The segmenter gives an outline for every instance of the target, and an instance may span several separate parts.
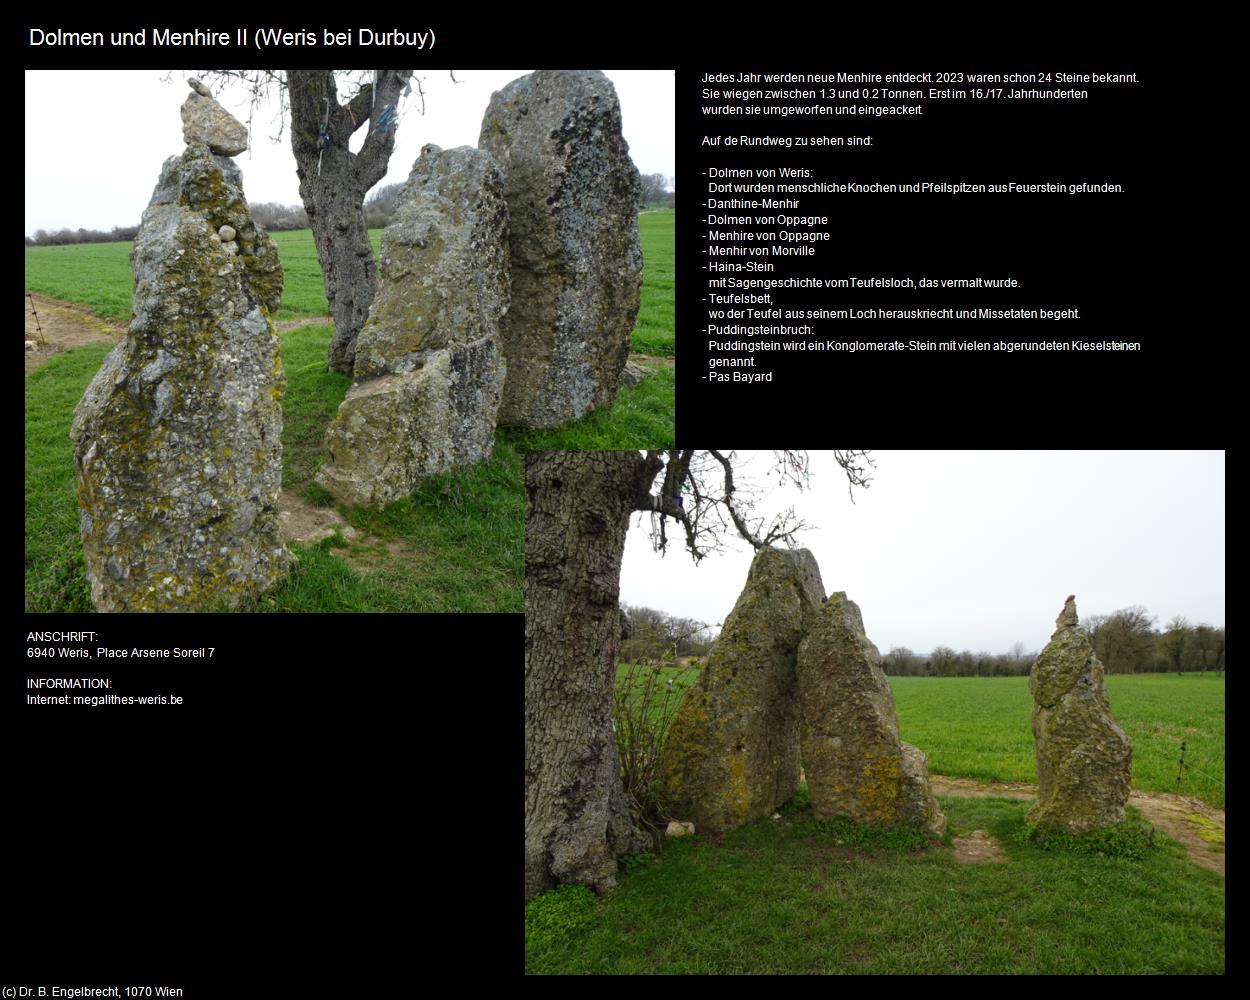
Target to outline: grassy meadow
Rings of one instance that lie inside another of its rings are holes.
[[[1027,677],[953,678],[888,677],[895,699],[901,738],[925,751],[931,773],[991,781],[1037,783],[1035,752],[1030,720],[1032,704]],[[1214,674],[1180,674],[1108,675],[1106,681],[1112,712],[1133,743],[1133,789],[1151,792],[1175,792],[1178,751],[1182,739],[1187,745],[1181,792],[1224,809],[1225,679]],[[618,684],[630,675],[637,686],[654,670],[657,680],[651,700],[653,712],[666,707],[697,680],[698,670],[669,664],[631,669],[624,663],[618,667]],[[674,679],[674,694],[667,694],[667,679]]]
[[[133,279],[129,262],[131,242],[25,248],[25,290],[84,305],[99,315],[123,324],[130,322]],[[640,231],[644,261],[642,300],[633,335],[633,351],[644,354],[671,357],[674,353],[674,218],[672,209],[640,214]],[[275,317],[277,322],[329,314],[311,230],[272,233],[285,271],[282,307]],[[379,252],[381,230],[369,231],[376,258]]]
[[[361,538],[353,541],[337,534],[313,546],[292,546],[300,561],[281,588],[244,609],[262,611],[523,611],[523,451],[535,448],[565,449],[673,446],[673,367],[660,365],[656,374],[635,388],[621,391],[613,408],[543,432],[500,428],[493,459],[474,468],[429,479],[415,496],[378,510],[338,508]],[[68,436],[73,410],[111,345],[99,342],[57,354],[25,380],[25,586],[27,611],[91,611],[79,538],[72,449]],[[322,460],[322,434],[348,389],[351,379],[327,371],[324,361],[333,326],[321,323],[281,333],[281,349],[288,385],[283,401],[284,487],[314,506],[333,506],[332,498],[312,482]],[[128,242],[26,249],[26,288],[89,307],[92,311],[123,323],[129,321],[132,290]],[[651,355],[673,353],[673,212],[643,214],[644,286],[634,349]],[[274,233],[287,275],[279,321],[326,314],[327,308],[310,232]],[[351,558],[337,558],[335,548]]]
[[[623,857],[618,887],[600,899],[583,886],[565,886],[527,903],[525,965],[529,973],[1152,974],[1222,973],[1224,969],[1224,879],[1191,863],[1181,845],[1157,832],[1153,849],[1136,839],[1110,839],[1082,851],[1043,849],[1031,843],[1025,823],[1029,801],[940,796],[950,826],[943,844],[927,844],[922,833],[813,818],[805,785],[776,819],[765,819],[722,838],[668,838],[661,854]],[[926,750],[934,773],[1021,782],[1035,782],[1027,678],[892,678],[902,737]],[[1109,676],[1111,708],[1134,742],[1134,787],[1169,790],[1167,767],[1151,761],[1184,738],[1222,783],[1224,679],[1192,675]],[[681,697],[698,673],[675,665],[635,668],[624,665],[617,676],[636,698],[652,676],[653,707]],[[1005,857],[990,864],[957,862],[951,844],[975,831],[985,831],[1000,843]],[[1223,786],[1184,789],[1222,807]],[[1137,839],[1147,831],[1144,819],[1130,806],[1128,826]]]
[[[1026,677],[980,678],[927,678],[891,677],[902,738],[926,751],[932,773],[999,781],[1036,783],[1037,777],[1030,718],[1032,704]],[[1131,739],[1133,751],[1133,788],[1144,791],[1175,792],[1179,743],[1187,741],[1186,768],[1182,777],[1182,792],[1220,808],[1224,808],[1225,678],[1212,674],[1184,674],[1108,675],[1105,680],[1113,716]]]
[[[1190,864],[1181,846],[1168,840],[1142,858],[1054,853],[1031,846],[1021,838],[1028,802],[1000,799],[940,798],[954,836],[985,829],[1005,845],[1007,860],[989,864],[961,864],[943,847],[924,849],[917,835],[812,818],[803,791],[779,818],[735,830],[717,844],[699,836],[669,839],[662,855],[625,858],[618,887],[600,900],[583,886],[566,886],[531,901],[526,908],[526,971],[532,973],[731,973],[1078,974],[1222,973],[1224,966],[1224,878]]]

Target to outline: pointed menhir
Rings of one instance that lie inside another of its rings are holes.
[[[768,816],[792,798],[800,783],[799,688],[794,666],[800,642],[816,616],[824,593],[818,566],[810,551],[763,548],[755,556],[744,588],[711,650],[696,682],[687,693],[673,721],[661,766],[667,802],[674,816],[694,821],[697,830],[726,832]]]
[[[1103,679],[1103,668],[1096,656],[1088,632],[1079,626],[1074,596],[1069,596],[1057,620],[1055,633],[1032,666],[1029,685],[1034,701],[1032,719],[1038,772],[1039,800],[1027,817],[1030,823],[1063,828],[1074,834],[1082,834],[1123,821],[1130,786],[1131,770],[1131,744],[1111,714]]]
[[[798,649],[797,670],[801,708],[801,752],[814,813],[818,817],[846,816],[858,822],[917,825],[940,837],[947,822],[931,791],[924,752],[900,740],[893,694],[882,668],[877,648],[867,637],[860,610],[842,591],[827,597]]]
[[[251,221],[238,166],[198,141],[165,162],[130,255],[134,273],[133,317],[126,335],[105,360],[76,408],[72,426],[82,541],[93,603],[101,611],[201,611],[236,605],[277,585],[293,560],[282,539],[278,508],[282,470],[282,419],[279,401],[286,387],[272,315],[281,301],[283,274],[275,243]]]

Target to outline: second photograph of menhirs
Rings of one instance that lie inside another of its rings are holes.
[[[671,447],[674,440],[673,72],[669,71],[291,71],[223,72],[27,73],[27,96],[70,108],[53,130],[43,115],[27,115],[26,602],[27,611],[518,611],[523,608],[523,454],[530,449]],[[144,107],[147,127],[128,142],[125,171],[80,151],[109,144],[104,125],[118,106]]]
[[[675,450],[639,452],[531,452],[527,457],[525,695],[525,969],[532,973],[798,973],[964,974],[1224,971],[1225,455],[1221,452]]]

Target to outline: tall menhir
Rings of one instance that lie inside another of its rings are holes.
[[[620,106],[612,83],[599,71],[539,71],[514,81],[493,95],[483,122],[479,146],[493,155],[503,171],[510,221],[511,305],[501,324],[507,375],[499,411],[499,424],[543,428],[578,418],[615,400],[640,302],[642,259],[638,218],[641,182],[622,135]]]
[[[186,151],[166,161],[130,254],[135,277],[134,312],[127,334],[106,359],[76,408],[72,425],[81,531],[93,603],[101,611],[190,611],[237,606],[243,599],[274,587],[292,561],[281,534],[278,510],[282,464],[280,399],[286,386],[272,316],[280,304],[284,276],[274,243],[250,218],[239,169],[229,157],[246,147],[246,131],[200,88],[189,97],[183,113]]]

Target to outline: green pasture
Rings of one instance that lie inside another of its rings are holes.
[[[583,886],[564,886],[525,905],[527,973],[788,974],[1218,974],[1224,971],[1224,879],[1191,863],[1181,845],[1150,827],[1130,805],[1126,827],[1095,843],[1035,844],[1025,823],[1029,801],[939,796],[950,827],[942,843],[929,843],[921,832],[813,818],[806,786],[775,818],[765,819],[721,837],[667,838],[662,853],[622,857],[618,886],[600,899]],[[926,750],[935,773],[1024,782],[1035,782],[1027,678],[892,678],[902,737]],[[1167,760],[1153,762],[1183,737],[1211,772],[1205,794],[1186,784],[1185,791],[1222,806],[1224,680],[1211,675],[1109,676],[1111,708],[1134,742],[1134,786],[1169,791]],[[649,685],[653,707],[680,697],[698,673],[673,665],[622,665],[617,674],[625,696],[640,699]],[[955,860],[953,840],[983,830],[1002,846],[1003,860],[973,865]]]
[[[369,540],[362,544],[337,535],[312,547],[294,546],[300,562],[280,590],[259,600],[250,610],[522,611],[524,449],[661,448],[673,445],[673,370],[662,366],[638,387],[620,392],[612,408],[544,432],[500,428],[493,458],[471,469],[430,479],[414,497],[377,511],[341,508],[349,523]],[[28,611],[90,610],[79,538],[72,451],[68,435],[74,407],[109,350],[109,344],[90,344],[55,356],[25,380],[25,584]],[[289,387],[283,399],[284,485],[315,505],[330,505],[331,498],[311,482],[321,464],[323,433],[350,385],[349,378],[326,371],[325,358],[333,327],[319,324],[282,333],[282,356]],[[27,289],[85,304],[98,313],[123,322],[129,319],[131,284],[127,243],[27,249]],[[672,212],[643,215],[647,263],[639,325],[650,353],[672,353]],[[274,234],[287,271],[283,308],[277,319],[324,314],[326,307],[310,232]],[[666,351],[661,334],[663,302],[669,302]],[[336,558],[333,549],[346,550],[352,560]]]
[[[1037,779],[1028,677],[972,678],[929,678],[891,677],[902,738],[926,751],[931,773],[999,781],[1035,783]],[[1133,751],[1133,787],[1143,791],[1176,792],[1176,779],[1180,742],[1186,741],[1186,767],[1182,774],[1181,792],[1224,808],[1225,678],[1211,674],[1183,674],[1110,675],[1105,678],[1112,714],[1131,739]]]
[[[1035,747],[1031,728],[1031,698],[1026,677],[947,678],[890,677],[902,738],[925,751],[931,773],[993,781],[1036,783]],[[1225,679],[1215,674],[1183,674],[1109,675],[1106,681],[1112,712],[1133,743],[1133,788],[1144,791],[1175,792],[1180,742],[1186,741],[1186,765],[1182,774],[1181,791],[1219,808],[1225,807],[1224,731]],[[657,677],[650,707],[657,708],[680,696],[697,678],[698,670],[670,664],[631,668],[635,686],[643,684],[650,671]],[[618,682],[623,681],[631,665],[618,666]],[[667,679],[674,679],[674,695],[667,694]]]
[[[130,320],[133,279],[128,260],[132,242],[25,248],[25,289],[89,307],[93,312],[123,324]],[[640,227],[644,264],[642,299],[633,337],[633,349],[639,353],[660,356],[674,355],[674,214],[672,209],[641,214]],[[272,233],[283,263],[285,276],[282,307],[275,317],[277,322],[329,313],[311,230]],[[381,230],[369,232],[377,259]],[[668,394],[671,426],[671,386]]]
[[[1189,863],[1181,846],[1167,839],[1140,857],[1042,851],[1023,840],[1026,801],[942,797],[953,837],[984,829],[1004,845],[1007,860],[979,865],[958,863],[946,844],[925,847],[917,834],[812,819],[804,788],[778,820],[767,819],[733,832],[719,842],[702,837],[668,839],[662,855],[626,857],[618,887],[599,900],[584,886],[567,886],[536,898],[525,907],[527,973],[792,974],[1100,974],[1221,973],[1224,969],[1224,879]]]

